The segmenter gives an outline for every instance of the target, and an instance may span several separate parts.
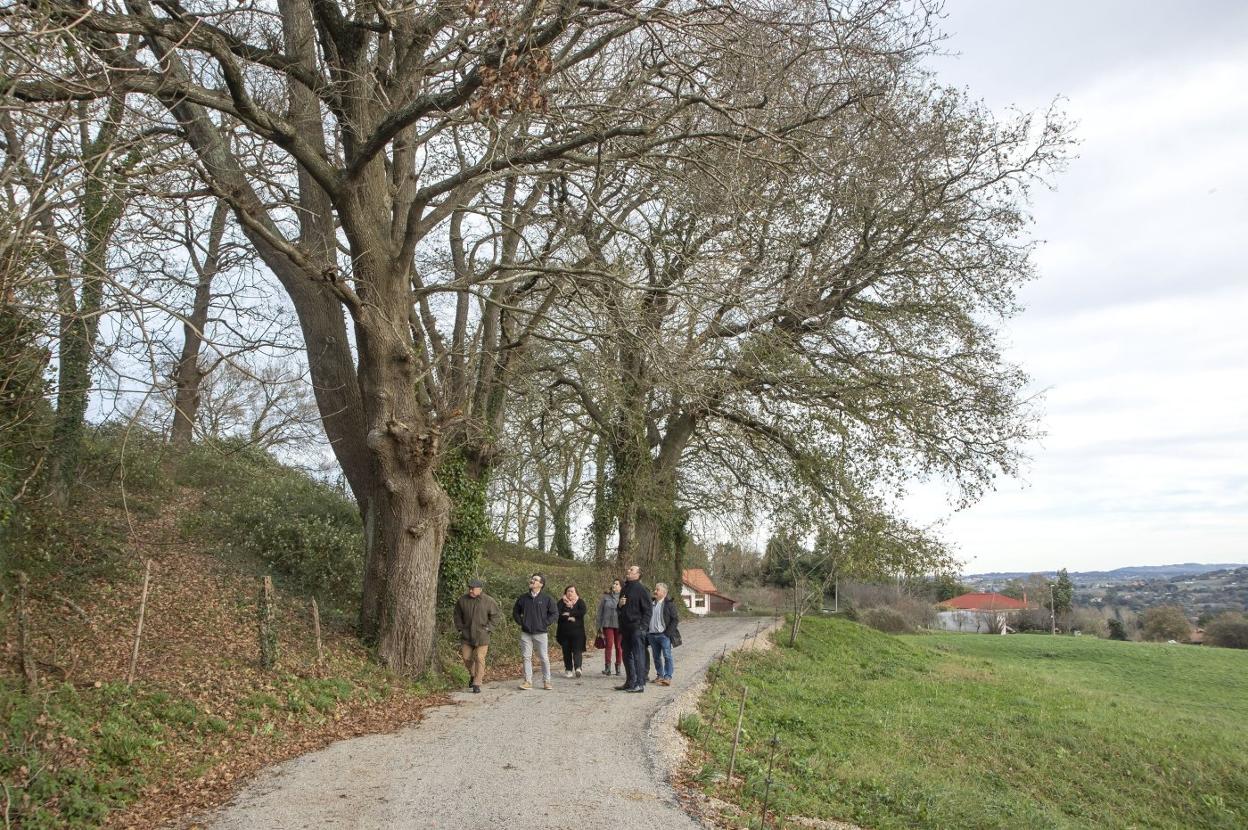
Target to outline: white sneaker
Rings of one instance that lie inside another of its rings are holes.
[[[582,676],[582,672],[580,668],[578,668],[574,670],[574,672],[575,678],[579,678]]]
[[[574,677],[574,672],[570,670],[566,670],[564,674],[565,678],[569,678],[569,679]]]

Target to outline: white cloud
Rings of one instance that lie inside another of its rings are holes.
[[[993,105],[1015,100],[1034,109],[1060,91],[1079,125],[1080,157],[1058,181],[1058,191],[1037,198],[1035,233],[1048,241],[1036,258],[1042,277],[1022,292],[1030,310],[1010,324],[1011,357],[1026,366],[1045,395],[1045,441],[1035,448],[1024,486],[1012,483],[950,519],[946,531],[974,570],[1086,569],[1179,561],[1248,561],[1248,289],[1248,271],[1242,249],[1248,234],[1248,166],[1242,163],[1243,136],[1248,135],[1248,26],[1227,26],[1227,21],[1246,21],[1243,5],[1203,5],[1204,18],[1176,19],[1173,6],[1098,4],[1096,11],[1047,6],[1031,28],[999,10],[954,3],[948,28],[968,33],[952,40],[964,57],[939,67],[975,92],[982,82]],[[921,519],[939,516],[935,488],[922,488],[907,505]],[[1063,18],[1075,27],[1053,40],[1043,35]],[[1063,81],[1069,88],[1044,88],[1045,77]],[[1003,97],[1013,85],[1018,97]]]

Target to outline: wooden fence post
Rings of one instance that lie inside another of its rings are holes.
[[[769,804],[770,792],[773,781],[774,758],[779,745],[778,730],[773,733],[773,737],[770,742],[771,750],[769,757],[761,815],[760,820],[760,827],[765,828]]]
[[[709,742],[717,725],[719,713],[718,699],[720,696],[717,689],[711,685],[708,696],[711,701],[711,716],[702,741],[702,748],[703,754],[707,755],[709,760]]]
[[[152,560],[148,558],[145,564],[144,578],[135,637],[126,683],[129,687],[133,682],[135,676],[139,651],[144,624],[146,603],[149,591]]]
[[[265,575],[262,580],[258,609],[260,660],[261,668],[270,669],[276,665],[277,659],[277,637],[275,627],[275,614],[272,577]]]
[[[727,778],[728,785],[731,787],[733,773],[735,769],[735,761],[737,754],[742,728],[745,704],[748,693],[748,687],[743,686],[742,694],[739,709],[738,719],[735,730],[730,756]]]
[[[33,693],[37,685],[38,678],[34,659],[31,652],[29,632],[29,621],[27,604],[28,578],[24,571],[17,571],[18,591],[17,616],[18,632],[17,655],[19,664],[29,692]]]

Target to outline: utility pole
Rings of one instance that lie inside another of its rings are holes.
[[[1050,602],[1051,624],[1051,635],[1055,636],[1056,632],[1055,615],[1055,605],[1054,586],[1051,582],[1050,587]]]

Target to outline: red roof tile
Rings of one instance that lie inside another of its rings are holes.
[[[989,610],[993,611],[1014,610],[1025,610],[1029,604],[1022,600],[1012,598],[998,593],[968,593],[945,601],[939,604],[962,610]]]
[[[695,592],[700,593],[717,593],[719,592],[707,573],[702,568],[691,568],[682,570],[682,582]]]

